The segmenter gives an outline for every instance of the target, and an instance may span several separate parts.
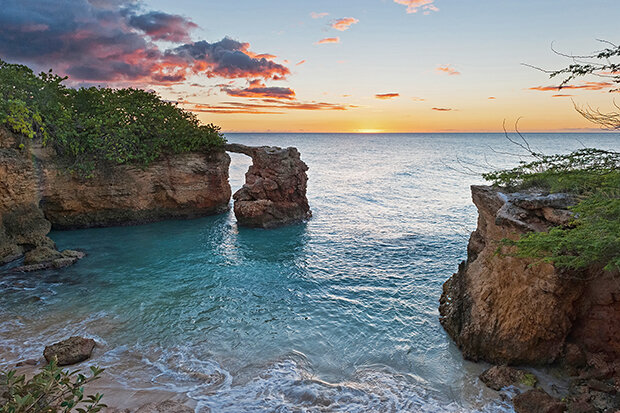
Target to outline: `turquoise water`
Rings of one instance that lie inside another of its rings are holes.
[[[308,196],[314,216],[308,223],[270,231],[238,228],[231,213],[189,221],[172,221],[140,226],[51,233],[60,248],[80,248],[89,254],[72,268],[38,274],[12,274],[0,278],[0,368],[40,355],[45,344],[77,334],[93,337],[100,343],[92,359],[127,386],[139,389],[165,389],[186,393],[198,402],[197,411],[230,412],[427,412],[512,411],[475,379],[484,366],[465,362],[439,325],[437,308],[442,284],[465,257],[468,235],[475,227],[477,215],[469,194],[469,185],[482,182],[475,172],[514,165],[520,159],[510,154],[518,151],[500,135],[366,135],[228,134],[230,142],[298,147],[310,169]],[[546,153],[574,150],[585,145],[620,150],[619,134],[590,135],[527,135],[532,146]],[[250,160],[241,155],[233,155],[230,180],[234,191],[241,186]]]

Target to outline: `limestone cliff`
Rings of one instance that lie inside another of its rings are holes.
[[[172,218],[190,218],[218,213],[227,210],[231,193],[228,178],[229,156],[223,151],[208,153],[192,153],[164,157],[144,169],[128,166],[111,166],[104,170],[98,170],[92,178],[84,179],[71,175],[64,166],[57,163],[58,159],[52,151],[36,145],[19,146],[23,140],[0,126],[0,265],[25,255],[23,270],[34,270],[67,265],[78,259],[80,255],[70,251],[61,253],[55,250],[55,244],[46,236],[52,227],[61,229],[100,226],[136,224]]]
[[[576,202],[570,196],[559,194],[548,195],[537,193],[503,193],[500,189],[484,186],[472,186],[472,196],[479,213],[477,228],[470,237],[467,260],[460,265],[457,273],[445,283],[440,303],[440,322],[468,359],[481,360],[499,364],[549,364],[563,357],[567,343],[571,343],[590,353],[602,353],[604,358],[611,361],[620,359],[620,285],[616,274],[609,274],[592,267],[586,274],[577,274],[558,270],[549,264],[531,265],[533,261],[497,253],[503,238],[516,239],[526,232],[546,230],[552,226],[566,224],[571,217],[567,208]],[[501,247],[503,253],[509,253],[508,247]]]
[[[137,224],[174,218],[192,218],[220,213],[227,210],[231,194],[228,176],[230,157],[223,151],[208,153],[190,153],[165,157],[152,163],[147,169],[125,165],[110,167],[104,170],[98,170],[93,177],[86,179],[76,178],[54,163],[53,157],[41,156],[41,209],[54,228],[63,229]]]
[[[234,201],[234,210],[238,223],[243,226],[265,228],[272,228],[302,221],[308,219],[311,215],[306,194],[308,166],[300,159],[300,154],[296,148],[260,147],[253,147],[237,144],[227,144],[226,150],[247,155],[252,158],[252,164],[246,174],[246,181],[243,187],[233,195]]]

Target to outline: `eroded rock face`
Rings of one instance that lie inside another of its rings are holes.
[[[77,178],[60,169],[52,160],[43,158],[42,181],[42,209],[54,228],[64,229],[137,224],[175,218],[192,218],[220,213],[227,210],[231,194],[228,176],[230,157],[223,151],[206,154],[200,153],[191,153],[166,157],[154,162],[146,169],[124,165],[112,167],[96,172],[94,177],[86,179]]]
[[[59,366],[70,365],[89,359],[96,344],[94,340],[77,336],[73,336],[63,341],[45,347],[44,352],[45,359],[49,362],[52,361],[56,356]]]
[[[43,212],[38,208],[39,196],[39,191],[36,166],[30,156],[28,147],[20,148],[20,140],[14,135],[0,127],[0,265],[18,258],[29,251],[37,249],[55,249],[55,243],[47,237],[52,225],[44,216]]]
[[[52,227],[60,229],[136,224],[173,218],[192,218],[227,211],[231,193],[228,178],[229,157],[225,152],[193,153],[166,157],[155,162],[145,169],[128,166],[113,166],[96,172],[93,178],[83,179],[73,176],[61,165],[52,150],[35,145],[0,126],[0,266],[25,255],[24,265],[11,271],[31,271],[68,266],[85,255],[75,251],[56,252],[55,243],[46,236]]]
[[[235,215],[239,224],[248,227],[271,228],[298,222],[308,219],[311,215],[306,195],[308,166],[300,159],[300,155],[296,148],[260,147],[252,147],[236,144],[228,144],[225,149],[231,152],[241,153],[250,156],[253,162],[246,174],[246,182],[242,188],[233,195]]]
[[[532,193],[518,194],[505,194],[495,188],[484,186],[472,186],[473,200],[479,211],[478,226],[470,238],[467,261],[461,264],[457,273],[445,283],[440,303],[440,322],[468,359],[483,360],[496,364],[548,364],[562,357],[567,340],[587,351],[606,352],[612,360],[620,357],[620,350],[617,338],[620,333],[620,286],[611,274],[602,275],[591,269],[585,282],[574,274],[559,271],[549,264],[531,265],[533,261],[496,253],[499,247],[503,253],[510,253],[510,248],[500,245],[503,238],[516,239],[528,231],[543,231],[570,221],[571,216],[567,208],[576,201],[569,196],[560,194],[549,195]]]
[[[479,377],[482,382],[488,387],[497,391],[509,386],[516,386],[523,385],[533,387],[537,384],[538,381],[535,375],[522,370],[507,366],[493,366],[482,373]]]

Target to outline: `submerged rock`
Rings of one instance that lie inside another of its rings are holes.
[[[535,375],[522,370],[506,366],[493,366],[482,373],[479,377],[482,382],[488,387],[494,390],[498,391],[505,387],[512,386],[525,385],[531,387],[535,387],[538,381]]]
[[[45,347],[43,355],[48,362],[53,360],[56,356],[59,366],[69,365],[78,363],[90,358],[93,350],[96,344],[94,340],[77,336],[73,336],[66,340]]]
[[[240,225],[249,227],[272,228],[302,221],[308,219],[311,215],[306,195],[308,166],[300,159],[300,155],[296,148],[260,147],[253,147],[237,144],[229,144],[225,146],[227,151],[241,153],[251,157],[253,162],[246,174],[246,182],[242,188],[233,195],[235,216]]]

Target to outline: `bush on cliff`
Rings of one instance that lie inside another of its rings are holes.
[[[537,158],[534,162],[522,163],[516,168],[488,173],[482,176],[496,185],[515,191],[531,188],[538,188],[552,192],[566,192],[576,194],[579,200],[578,204],[571,208],[575,218],[568,227],[553,227],[547,232],[539,232],[526,234],[518,240],[504,242],[516,246],[516,255],[554,264],[558,268],[581,270],[594,265],[602,265],[606,271],[620,271],[620,153],[616,152],[587,148],[569,154],[548,156],[535,154]]]
[[[84,396],[84,385],[98,379],[103,370],[91,366],[91,376],[87,377],[77,371],[72,372],[64,371],[58,367],[56,362],[52,361],[37,374],[27,381],[25,375],[17,376],[15,371],[0,373],[0,412],[12,413],[41,412],[49,413],[62,412],[95,413],[100,411],[107,406],[101,402],[103,395],[99,394]]]
[[[95,87],[74,89],[62,85],[65,79],[50,72],[37,75],[27,66],[6,63],[0,60],[0,124],[29,139],[41,139],[44,145],[51,145],[68,165],[69,169],[85,176],[107,163],[118,164],[132,164],[144,166],[166,154],[175,154],[193,151],[208,151],[225,143],[219,127],[211,124],[201,125],[195,114],[182,109],[173,103],[164,101],[155,93],[133,88],[116,89]]]

